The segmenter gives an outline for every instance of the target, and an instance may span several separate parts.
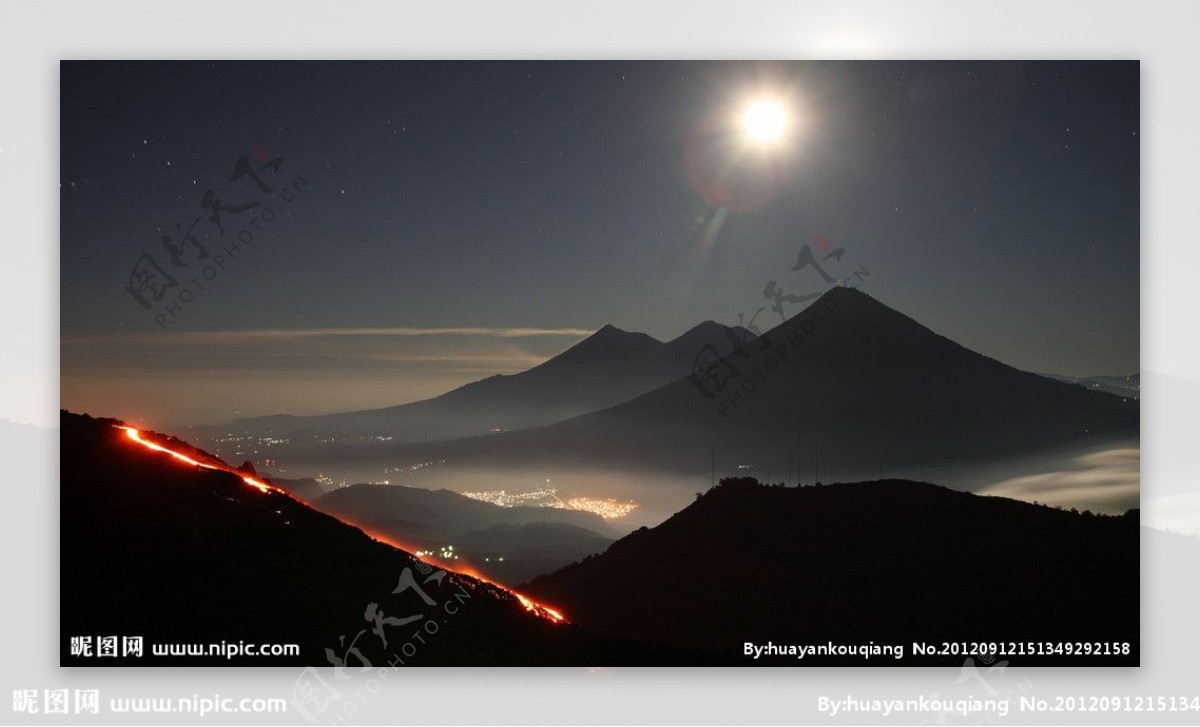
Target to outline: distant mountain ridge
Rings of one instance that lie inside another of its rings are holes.
[[[427,400],[380,409],[313,416],[276,415],[238,420],[230,424],[231,428],[284,433],[354,433],[390,436],[397,442],[433,441],[544,425],[619,404],[667,383],[689,368],[697,350],[709,344],[719,351],[729,351],[737,342],[754,338],[747,330],[706,321],[665,343],[642,333],[627,332],[608,324],[562,353],[529,370],[516,374],[491,376]]]
[[[713,456],[725,471],[742,462],[783,474],[799,459],[811,481],[815,467],[838,467],[842,477],[874,475],[882,468],[945,462],[977,462],[1064,447],[1086,447],[1139,436],[1139,403],[1016,369],[960,346],[860,291],[836,286],[807,308],[743,348],[742,354],[707,360],[693,356],[670,383],[618,405],[550,425],[494,435],[412,447],[388,448],[388,453],[413,458],[446,458],[461,466],[516,466],[526,464],[650,469],[683,474],[707,473]],[[367,451],[348,449],[345,457],[363,458]]]

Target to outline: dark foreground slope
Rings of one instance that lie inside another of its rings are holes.
[[[999,498],[983,497],[916,482],[889,481],[796,488],[769,487],[744,479],[726,481],[656,528],[635,531],[599,555],[530,582],[523,591],[566,607],[579,624],[599,632],[711,652],[730,662],[744,659],[744,644],[904,644],[905,663],[962,664],[964,650],[936,658],[913,658],[912,644],[996,642],[1130,642],[1130,654],[1116,657],[1005,656],[1012,664],[1136,665],[1139,628],[1139,535],[1136,511],[1122,518],[1080,514]],[[890,658],[847,657],[832,663],[888,665],[898,663]],[[779,657],[773,662],[797,664],[796,657]]]
[[[570,624],[556,623],[527,611],[511,593],[459,574],[437,575],[439,571],[279,492],[259,492],[231,472],[200,469],[131,441],[110,421],[63,413],[61,436],[61,665],[329,665],[326,648],[353,669],[363,664],[351,648],[379,667],[400,654],[409,665],[513,665],[687,662],[687,657],[592,636]],[[173,644],[299,644],[300,655],[279,657],[153,656],[154,645]],[[144,657],[108,658],[71,655],[71,637],[91,637],[94,655],[101,636],[144,637]],[[386,648],[375,631],[374,615],[384,619],[420,618],[403,626],[383,620]],[[400,588],[407,576],[428,595],[428,602],[412,587]],[[424,641],[416,642],[411,634],[420,630]]]

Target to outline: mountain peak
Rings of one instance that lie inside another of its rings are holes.
[[[819,296],[818,301],[829,299],[851,299],[870,300],[883,307],[888,307],[869,294],[857,288],[847,285],[834,285]]]
[[[649,351],[663,345],[660,341],[642,333],[625,331],[610,324],[606,324],[594,333],[543,365],[560,365],[584,356],[588,357],[601,356],[606,358],[635,355],[639,352]]]
[[[637,342],[643,345],[654,344],[661,345],[661,341],[647,334],[639,332],[622,329],[610,324],[606,324],[579,343],[596,342],[594,341],[609,342]]]
[[[741,326],[727,326],[711,320],[705,320],[673,339],[669,341],[667,345],[674,349],[684,348],[692,352],[706,344],[712,344],[720,350],[727,350],[742,342],[753,339],[754,335]]]
[[[689,329],[672,340],[673,341],[694,336],[709,336],[715,334],[721,335],[730,327],[720,324],[710,319],[705,320]]]
[[[637,335],[616,327],[610,323],[606,323],[588,338],[605,337],[616,337],[633,335]]]
[[[812,316],[822,317],[827,314],[835,315],[845,323],[859,327],[866,326],[883,327],[890,336],[900,335],[903,329],[914,335],[934,334],[930,330],[873,296],[854,287],[838,285],[828,289],[804,308],[794,313],[777,328],[786,330],[794,328]],[[848,316],[843,316],[839,312],[852,313]]]

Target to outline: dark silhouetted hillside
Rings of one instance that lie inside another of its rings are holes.
[[[626,663],[676,663],[687,660],[680,655],[593,636],[569,624],[554,623],[528,612],[513,595],[467,576],[451,574],[436,579],[438,570],[280,492],[260,492],[229,472],[200,469],[134,443],[112,422],[64,412],[61,418],[61,665],[329,665],[324,649],[346,656],[338,638],[344,636],[378,667],[397,654],[416,626],[383,625],[391,644],[386,650],[372,630],[371,612],[398,620],[417,615],[442,623],[436,635],[427,634],[406,664],[506,665]],[[152,657],[152,644],[217,644],[223,642],[299,644],[299,657]],[[71,637],[96,637],[104,635],[144,636],[146,656],[121,658],[71,656]],[[435,604],[429,606],[411,589],[394,593],[407,572]],[[363,663],[351,656],[346,665],[354,671]]]
[[[910,660],[912,642],[1049,641],[1128,641],[1134,646],[1126,658],[1006,657],[1012,664],[1136,664],[1139,629],[1139,530],[1136,511],[1125,517],[1096,516],[950,490],[929,484],[894,480],[797,488],[769,487],[744,479],[724,481],[661,525],[629,534],[603,553],[526,584],[525,591],[566,607],[580,624],[599,632],[711,652],[730,662],[741,661],[744,642],[786,644],[903,644]],[[917,663],[962,664],[960,656]],[[794,657],[781,657],[767,663],[796,663]],[[868,662],[877,665],[896,663],[886,658]],[[863,664],[858,656],[837,663]]]

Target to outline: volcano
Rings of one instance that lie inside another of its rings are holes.
[[[449,442],[375,449],[408,459],[445,459],[459,466],[554,466],[646,470],[679,475],[707,475],[715,459],[718,472],[749,461],[760,471],[787,472],[798,461],[807,481],[825,477],[833,467],[842,479],[875,477],[881,468],[894,472],[934,465],[979,465],[1054,450],[1097,448],[1139,437],[1139,401],[1069,384],[1015,368],[960,346],[855,288],[835,287],[787,321],[726,355],[700,345],[672,382],[616,406],[546,426]],[[320,460],[329,463],[364,457],[366,449],[345,448]]]

